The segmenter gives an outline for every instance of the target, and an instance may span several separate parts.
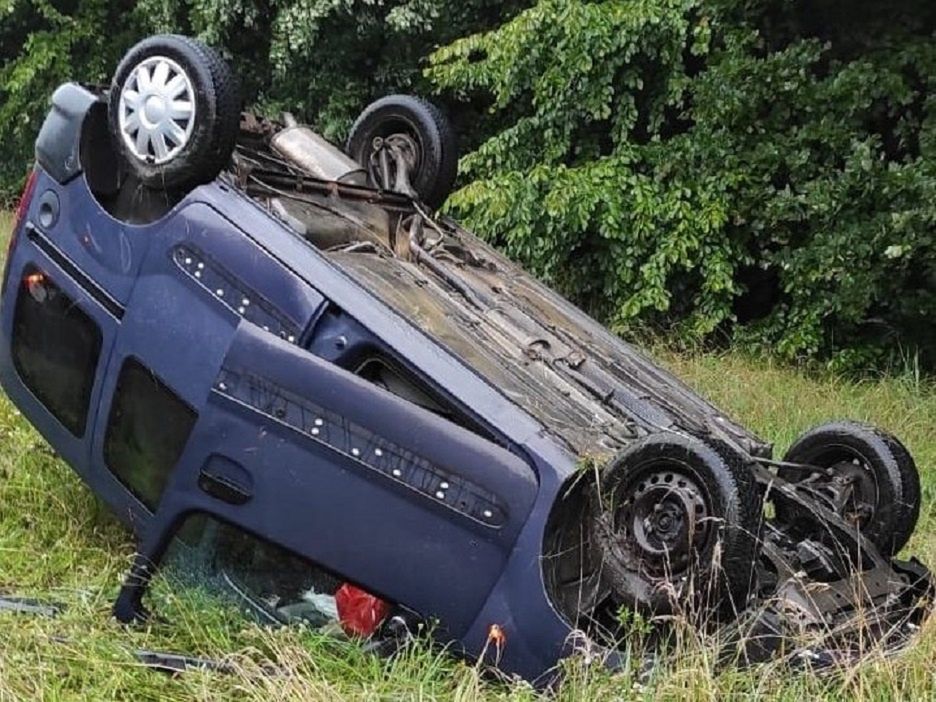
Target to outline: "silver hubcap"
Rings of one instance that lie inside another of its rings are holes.
[[[194,128],[196,113],[194,90],[190,79],[178,63],[166,57],[154,56],[144,60],[135,67],[121,88],[118,114],[120,134],[129,151],[141,160],[155,164],[166,163],[177,155],[187,144]]]

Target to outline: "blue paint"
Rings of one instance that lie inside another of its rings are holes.
[[[26,236],[18,236],[9,259],[10,272],[0,311],[0,379],[10,398],[76,472],[138,534],[144,558],[157,559],[185,514],[198,510],[230,522],[316,562],[379,595],[440,621],[439,636],[473,658],[482,654],[490,625],[499,624],[508,637],[498,666],[533,680],[546,674],[563,654],[570,630],[547,599],[540,562],[546,519],[576,460],[534,420],[422,332],[363,289],[322,255],[243,195],[217,182],[195,189],[167,215],[151,225],[127,225],[112,218],[94,198],[83,175],[60,185],[40,168],[35,193],[55,192],[63,214],[49,232],[38,226],[35,197],[25,220],[60,252],[67,266],[59,265]],[[29,263],[38,266],[100,326],[103,340],[84,437],[73,437],[32,395],[10,363],[14,302],[23,289],[22,272]],[[102,448],[118,375],[126,358],[139,360],[199,416],[157,509],[153,515],[107,469]],[[481,433],[469,431],[356,376],[342,364],[366,347],[413,373],[478,426]],[[332,442],[312,432],[317,407],[336,433]],[[118,305],[122,315],[111,314],[82,282],[90,281]],[[243,314],[236,294],[264,307],[267,317]],[[141,592],[125,587],[118,612],[133,610]],[[375,463],[374,449],[396,456],[395,463]],[[207,475],[234,491],[205,490]],[[264,331],[263,319],[274,319],[287,325]],[[194,276],[201,269],[215,277]]]

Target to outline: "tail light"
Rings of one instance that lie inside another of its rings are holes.
[[[338,611],[340,624],[347,634],[362,637],[369,637],[376,631],[390,612],[390,605],[379,598],[349,583],[344,583],[335,593],[336,606]]]
[[[22,222],[25,218],[29,208],[35,189],[38,171],[34,168],[27,177],[17,208],[14,215],[12,230],[9,236],[9,240],[4,264],[4,268],[2,282],[2,289],[6,289],[6,284],[9,272],[9,263],[12,252],[16,244],[18,233]]]
[[[26,289],[33,298],[41,304],[49,297],[49,291],[46,285],[46,275],[39,271],[35,271],[26,275],[23,281]]]
[[[13,225],[14,233],[18,227],[28,210],[35,188],[38,171],[34,168],[27,177],[24,186],[15,215]]]

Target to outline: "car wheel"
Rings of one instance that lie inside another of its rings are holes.
[[[416,97],[404,95],[391,95],[375,101],[364,110],[352,126],[346,145],[346,153],[367,169],[372,184],[381,189],[402,193],[418,199],[433,207],[439,207],[450,194],[456,178],[458,156],[455,135],[449,121],[435,105]]]
[[[783,461],[815,467],[817,471],[806,471],[791,467],[780,467],[779,477],[810,489],[820,496],[846,521],[853,524],[887,556],[897,553],[906,543],[915,528],[920,508],[920,485],[918,472],[910,453],[897,438],[872,426],[855,422],[835,422],[816,427],[799,438],[786,453]],[[799,518],[795,506],[777,503],[778,522],[792,524]]]
[[[620,604],[650,614],[667,614],[679,611],[733,616],[743,607],[753,578],[755,553],[761,510],[753,478],[742,459],[727,447],[711,445],[693,437],[673,434],[655,434],[637,441],[618,455],[604,471],[592,508],[596,541],[602,553],[604,574]]]
[[[128,51],[115,72],[109,98],[109,122],[119,152],[131,171],[147,186],[169,190],[189,188],[212,180],[229,163],[239,129],[241,103],[239,83],[228,65],[215,50],[191,38],[177,35],[156,35],[143,40]]]

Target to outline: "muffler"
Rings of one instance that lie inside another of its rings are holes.
[[[367,172],[363,167],[307,126],[298,124],[295,118],[287,112],[284,116],[285,128],[276,133],[271,140],[272,151],[317,179],[353,185],[367,186]]]

